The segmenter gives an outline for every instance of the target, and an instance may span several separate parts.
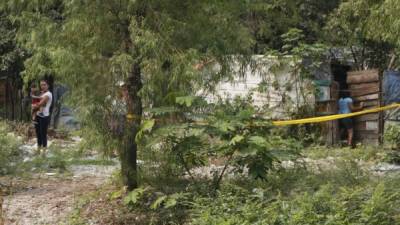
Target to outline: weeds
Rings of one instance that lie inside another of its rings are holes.
[[[7,124],[6,124],[2,122],[0,124],[0,175],[3,175],[12,173],[16,172],[18,166],[22,161],[23,156],[18,148],[21,144],[21,141],[14,136],[14,134],[10,133],[9,132],[9,128],[10,129]]]
[[[357,172],[349,174],[348,169],[338,165],[339,169],[331,174],[313,174],[302,171],[295,172],[298,177],[288,182],[281,173],[277,177],[285,181],[280,184],[269,188],[267,183],[256,188],[240,188],[236,185],[229,185],[221,190],[215,198],[201,197],[195,199],[192,224],[283,224],[287,225],[302,224],[330,224],[334,225],[341,224],[398,224],[400,220],[398,216],[398,209],[396,205],[400,203],[400,197],[392,183],[400,184],[398,180],[385,179],[381,180],[369,179],[370,176],[357,174]],[[270,184],[279,183],[274,179]],[[291,183],[290,187],[284,186]],[[353,182],[356,178],[357,182]]]
[[[382,148],[373,146],[359,146],[355,149],[345,148],[330,148],[322,146],[314,146],[309,148],[308,148],[303,151],[304,156],[308,157],[312,159],[322,159],[330,157],[337,158],[349,159],[358,160],[378,162],[384,161],[384,159],[386,156],[386,152]]]

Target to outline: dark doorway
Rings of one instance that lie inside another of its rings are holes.
[[[339,98],[339,92],[342,91],[349,91],[349,87],[347,83],[347,74],[351,69],[351,67],[349,66],[338,64],[331,64],[331,72],[332,70],[333,81],[337,82],[338,86],[340,86],[336,89],[338,93],[334,93],[333,96],[335,96],[336,103],[338,102]],[[347,138],[347,132],[345,132],[345,128],[341,126],[339,122],[336,123],[337,128],[335,132],[338,132],[336,137],[338,137],[340,142],[345,141]]]
[[[334,80],[335,81],[339,83],[339,90],[348,90],[347,79],[347,72],[350,71],[351,67],[349,66],[337,64],[331,64],[331,69]]]

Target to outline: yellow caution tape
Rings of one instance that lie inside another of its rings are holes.
[[[140,115],[128,114],[127,113],[126,118],[129,120],[139,119],[138,120],[142,118]]]
[[[400,104],[396,103],[396,104],[370,109],[357,112],[345,114],[340,114],[325,116],[308,118],[295,120],[281,121],[272,121],[273,125],[278,126],[293,125],[297,124],[316,123],[330,121],[345,118],[372,113],[374,113],[391,109],[395,108],[400,107]]]
[[[317,123],[330,121],[340,119],[352,117],[367,114],[379,112],[396,108],[400,107],[400,103],[396,103],[391,105],[370,109],[369,109],[357,112],[345,114],[340,114],[325,116],[316,117],[301,119],[294,120],[278,121],[273,121],[272,124],[276,126],[296,125],[297,124]],[[141,116],[132,114],[127,114],[126,117],[129,120],[141,119]]]

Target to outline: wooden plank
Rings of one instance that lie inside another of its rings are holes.
[[[348,76],[352,76],[352,77],[364,75],[375,74],[379,74],[379,71],[375,70],[366,70],[364,71],[351,71],[347,73]]]
[[[374,139],[379,140],[380,136],[378,133],[374,134],[360,134],[359,132],[355,131],[354,132],[354,139],[359,141],[362,140]]]
[[[375,69],[370,69],[372,70],[365,70],[351,71],[347,72],[347,75],[350,76],[356,76],[364,74],[379,74],[379,70]]]
[[[374,120],[376,121],[367,121],[355,122],[355,123],[354,127],[355,131],[374,131],[378,132],[379,130],[379,120]]]
[[[361,101],[356,101],[355,99],[354,103],[357,107],[360,103],[361,102],[363,102],[364,106],[364,108],[362,109],[371,108],[379,107],[379,101],[377,100]]]
[[[367,73],[359,74],[355,75],[351,75],[351,73],[348,73],[347,79],[347,83],[350,84],[366,83],[373,82],[378,82],[379,80],[379,73],[377,72],[369,72]]]
[[[361,96],[355,97],[353,98],[355,102],[356,101],[365,101],[374,100],[378,100],[379,98],[379,94],[377,93],[375,94],[373,94]]]
[[[362,136],[368,138],[378,138],[379,136],[379,131],[377,130],[354,130],[354,135],[357,136]]]
[[[356,90],[370,88],[376,88],[380,89],[380,85],[379,82],[371,82],[373,83],[368,83],[354,84],[350,84],[349,87],[350,90]]]
[[[316,105],[316,110],[318,113],[331,114],[336,114],[337,112],[337,105],[336,101],[328,101],[324,102],[317,102]]]
[[[366,135],[368,136],[363,135],[359,136],[361,135],[354,136],[354,139],[357,141],[355,142],[369,143],[367,144],[374,143],[378,144],[379,142],[380,136],[382,135],[376,134],[372,135]]]
[[[362,122],[355,123],[354,128],[354,130],[366,130],[366,121],[362,121]]]
[[[379,120],[377,121],[367,121],[365,122],[366,126],[366,130],[378,130],[379,133]]]
[[[354,117],[355,122],[358,123],[356,122],[369,121],[377,121],[379,118],[379,113],[371,113],[373,114],[368,114],[360,116],[358,116]]]
[[[376,87],[370,87],[362,89],[357,89],[351,90],[350,88],[350,93],[351,97],[355,97],[367,95],[372,94],[379,94],[380,89],[379,88],[379,87],[374,86]]]
[[[6,101],[6,92],[5,83],[2,81],[0,81],[0,107],[3,107],[3,105]]]
[[[367,70],[355,70],[347,72],[347,73],[351,75],[355,75],[369,73],[379,73],[379,70],[377,69],[371,69]]]
[[[353,71],[348,73],[347,80],[349,87],[350,94],[356,106],[362,101],[364,105],[364,109],[369,109],[379,107],[381,104],[381,77],[379,71],[374,69],[375,70],[363,71]],[[368,144],[379,145],[382,134],[381,129],[382,128],[381,115],[382,113],[375,113],[354,117],[354,137],[356,141],[360,141],[364,144]]]

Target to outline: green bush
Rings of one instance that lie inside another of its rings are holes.
[[[208,104],[197,97],[177,97],[177,104],[180,114],[179,123],[162,125],[155,124],[156,128],[150,135],[144,135],[144,142],[146,151],[155,151],[170,156],[167,164],[178,176],[185,173],[194,178],[191,173],[191,169],[205,166],[210,157],[218,159],[224,164],[222,170],[214,175],[214,184],[217,189],[228,167],[241,174],[246,171],[250,177],[257,179],[266,179],[268,172],[272,170],[283,160],[293,160],[300,156],[301,143],[294,139],[284,139],[274,133],[274,129],[270,121],[262,117],[263,112],[251,105],[249,101],[238,98],[231,102],[221,102],[217,104]]]
[[[357,186],[337,188],[334,184],[329,183],[320,187],[316,192],[312,193],[308,192],[295,194],[289,198],[278,195],[273,197],[264,194],[269,190],[255,189],[251,191],[236,189],[222,190],[216,198],[201,198],[197,199],[194,205],[192,224],[202,225],[209,224],[222,224],[226,225],[241,224],[286,225],[301,225],[305,224],[314,225],[325,224],[329,225],[352,224],[361,224],[380,225],[399,224],[398,210],[397,206],[400,202],[400,197],[396,190],[391,188],[387,188],[385,182],[381,182],[373,187],[365,186]]]
[[[391,146],[391,148],[399,148],[400,146],[400,126],[398,125],[389,125],[389,126],[385,128],[384,137],[385,142]]]
[[[20,141],[11,133],[9,133],[9,128],[7,124],[3,122],[0,122],[0,175],[9,174],[15,172],[17,168],[20,164],[22,161],[22,157],[21,152],[18,147],[21,145]]]
[[[390,125],[385,128],[384,139],[385,143],[389,145],[391,149],[390,151],[386,152],[385,159],[383,160],[389,163],[393,163],[400,164],[400,154],[399,150],[400,144],[400,126],[398,125]]]

